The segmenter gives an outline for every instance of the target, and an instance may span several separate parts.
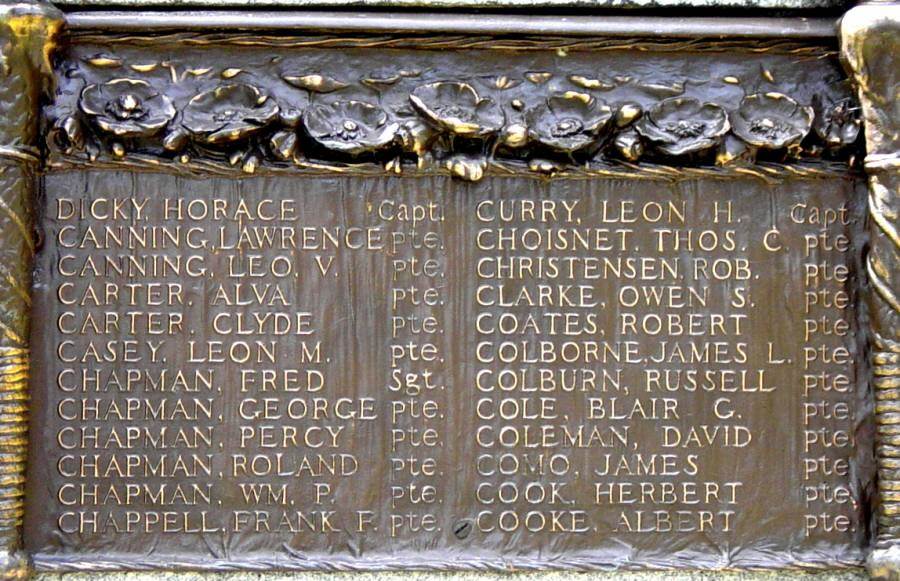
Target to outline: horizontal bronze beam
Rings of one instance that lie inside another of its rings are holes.
[[[611,16],[593,17],[525,16],[482,14],[398,14],[381,13],[206,11],[144,12],[104,11],[100,12],[74,12],[67,15],[68,27],[78,30],[99,30],[112,32],[194,30],[250,31],[267,30],[392,33],[428,33],[518,35],[606,36],[615,37],[653,36],[676,38],[706,37],[723,38],[836,38],[836,21],[830,18],[688,18]]]

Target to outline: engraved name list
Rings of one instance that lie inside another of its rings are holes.
[[[801,561],[856,562],[866,541],[864,485],[856,460],[865,377],[855,292],[862,241],[862,202],[854,180],[802,178],[653,180],[489,177],[474,185],[440,177],[276,177],[194,179],[154,173],[79,170],[49,173],[35,283],[35,380],[35,395],[27,538],[38,565],[54,567],[88,550],[109,564],[189,555],[208,565],[381,568],[394,566],[593,567],[661,562],[709,566],[764,564],[774,537]]]

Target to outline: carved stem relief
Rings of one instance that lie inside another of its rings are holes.
[[[845,15],[841,25],[843,57],[857,84],[865,124],[867,153],[864,164],[869,177],[870,246],[867,258],[867,269],[871,290],[869,294],[871,355],[874,377],[872,384],[875,393],[877,434],[876,447],[880,502],[877,515],[878,534],[875,550],[870,560],[870,571],[877,578],[896,578],[900,573],[900,436],[900,301],[900,235],[897,230],[900,207],[900,100],[898,94],[897,56],[900,52],[900,7],[896,4],[876,4],[855,8]]]
[[[25,464],[28,445],[27,431],[28,411],[30,288],[34,249],[32,226],[35,168],[41,162],[37,147],[39,99],[49,68],[48,56],[53,37],[61,26],[61,15],[50,7],[29,3],[0,6],[0,145],[0,283],[0,570],[7,579],[27,576],[29,560],[21,551],[20,532],[24,511]]]

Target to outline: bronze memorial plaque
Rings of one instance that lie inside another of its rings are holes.
[[[552,34],[506,28],[467,33],[432,17],[433,29],[334,30],[296,16],[237,14],[220,22],[85,13],[63,18],[44,7],[46,46],[20,46],[31,72],[3,85],[4,99],[35,112],[37,162],[7,161],[36,185],[9,189],[30,203],[3,203],[17,219],[3,231],[32,290],[9,268],[5,330],[8,385],[30,390],[27,476],[9,483],[12,507],[24,514],[24,553],[37,570],[68,570],[717,569],[857,567],[896,531],[897,351],[893,169],[878,177],[876,115],[861,114],[859,94],[877,94],[882,77],[856,62],[851,32],[842,49],[829,26],[765,19],[740,33],[564,30]]]

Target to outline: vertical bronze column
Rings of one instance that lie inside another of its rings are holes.
[[[900,230],[900,74],[900,4],[892,2],[874,2],[851,9],[841,20],[842,56],[858,90],[866,132],[866,153],[865,166],[869,181],[868,212],[871,238],[866,264],[870,290],[868,297],[870,354],[872,363],[877,433],[876,450],[880,504],[877,513],[877,538],[868,564],[873,578],[900,579]]]
[[[24,511],[25,462],[27,456],[30,290],[34,250],[32,220],[37,171],[40,161],[38,145],[40,100],[46,83],[50,81],[49,58],[55,36],[62,26],[62,15],[51,6],[34,2],[3,2],[0,6],[0,576],[5,579],[25,578],[29,573],[28,559],[21,547],[21,527]]]

